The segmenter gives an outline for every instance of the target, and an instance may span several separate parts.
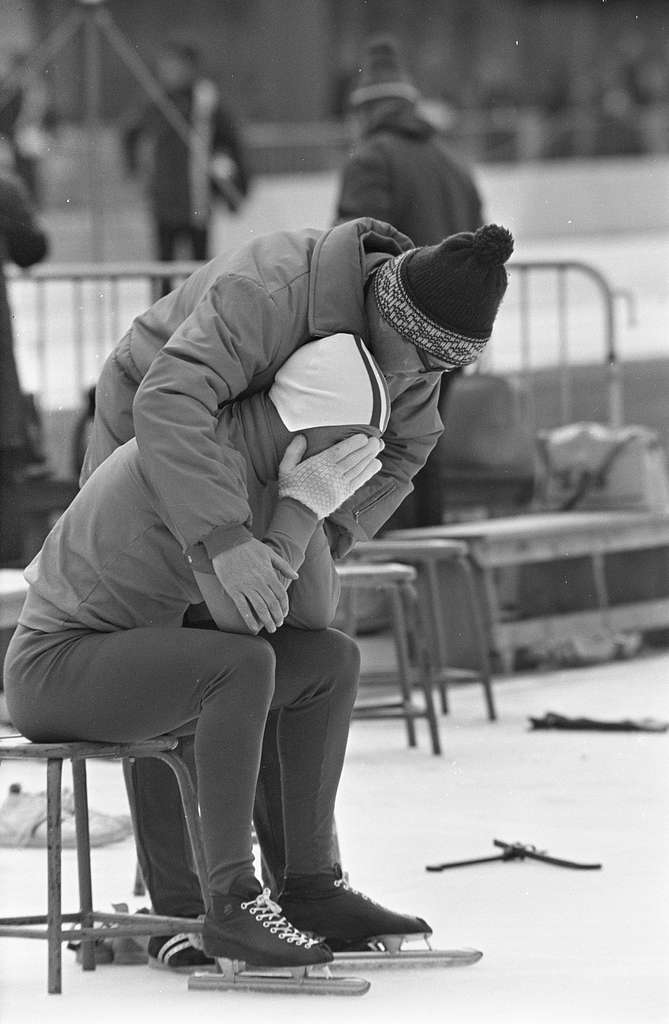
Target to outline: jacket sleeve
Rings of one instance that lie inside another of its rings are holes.
[[[281,319],[268,293],[249,279],[231,276],[217,281],[157,355],[138,389],[133,406],[135,432],[144,470],[166,510],[186,552],[202,542],[209,557],[248,539],[251,516],[245,484],[245,465],[242,455],[215,433],[219,407],[244,393],[253,377],[270,365],[281,336]]]
[[[298,579],[289,584],[289,612],[285,620],[286,624],[303,629],[323,629],[330,625],[336,613],[340,589],[329,546],[322,527],[314,513],[300,503],[289,499],[280,499],[275,506],[274,513],[262,541],[283,557],[299,574]],[[250,632],[233,603],[207,565],[192,566],[196,581],[212,618],[220,630],[246,633]]]
[[[0,193],[1,197],[0,208],[0,232],[5,238],[7,257],[22,268],[28,267],[40,261],[46,256],[48,249],[48,238],[39,223],[30,202],[28,195],[21,182],[17,180],[5,178],[2,182]]]
[[[341,222],[365,216],[374,218],[382,221],[391,222],[395,209],[388,163],[379,147],[372,144],[365,144],[359,151],[355,152],[344,169],[342,179],[336,214],[336,221]]]
[[[382,469],[325,522],[334,557],[342,557],[357,540],[368,540],[374,536],[413,488],[411,481],[424,464],[443,431],[443,426],[438,410],[441,374],[436,373],[420,377],[399,394],[392,398],[391,414],[388,426],[383,438],[385,447],[381,455]]]
[[[286,624],[303,629],[323,629],[330,625],[334,618],[339,598],[340,588],[329,545],[322,526],[312,511],[292,499],[281,499],[277,503],[274,515],[263,540],[287,560],[299,574],[298,579],[291,583],[288,590],[289,604],[289,613],[286,618]]]

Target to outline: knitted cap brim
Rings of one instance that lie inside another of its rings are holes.
[[[468,365],[478,359],[491,335],[466,335],[434,320],[417,306],[406,289],[402,272],[405,262],[417,250],[411,250],[398,257],[386,261],[374,275],[373,284],[375,297],[382,316],[406,340],[423,349],[448,367],[454,368]]]

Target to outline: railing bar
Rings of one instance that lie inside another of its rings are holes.
[[[571,371],[569,364],[567,307],[567,278],[568,268],[561,266],[557,268],[557,315],[560,397],[560,404],[561,422],[564,426],[572,420]]]
[[[527,266],[521,265],[516,268],[520,270],[519,295],[519,315],[520,335],[521,377],[523,389],[526,397],[528,415],[532,424],[536,427],[534,384],[531,368],[531,344],[529,270]]]
[[[105,277],[104,281],[101,281],[99,287],[96,287],[96,300],[95,304],[96,316],[96,335],[94,341],[95,357],[95,374],[96,380],[102,364],[102,360],[104,348],[104,338],[109,289],[109,278]]]
[[[84,284],[82,276],[77,276],[73,283],[74,306],[73,311],[75,315],[74,345],[75,367],[75,383],[80,397],[84,391],[84,358],[83,354],[84,348]]]
[[[115,339],[120,339],[120,283],[121,279],[119,275],[110,275],[111,287],[110,297],[111,299],[111,310],[110,321],[113,327],[113,339],[108,339],[110,348],[113,344]]]
[[[46,281],[35,281],[36,293],[36,328],[35,349],[38,366],[39,394],[44,397],[47,387],[47,374],[46,359],[47,347],[45,334],[47,318],[46,313]]]

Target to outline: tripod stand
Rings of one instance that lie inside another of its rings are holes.
[[[212,173],[203,141],[166,94],[159,82],[115,23],[106,5],[106,0],[75,0],[75,7],[63,21],[31,54],[24,70],[12,76],[5,86],[5,96],[0,98],[0,110],[10,101],[12,96],[40,74],[53,58],[82,31],[84,36],[84,72],[85,118],[87,145],[87,169],[92,258],[97,263],[104,257],[104,212],[101,200],[101,186],[102,170],[99,157],[99,143],[101,124],[101,42],[105,41],[130,72],[148,98],[155,104],[178,136],[190,150],[191,159],[211,178]],[[216,184],[234,208],[240,205],[241,196],[231,180],[216,177]]]

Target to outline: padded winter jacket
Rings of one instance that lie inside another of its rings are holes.
[[[343,170],[337,209],[338,222],[365,216],[387,221],[406,234],[419,246],[436,244],[449,235],[463,231],[473,231],[483,223],[482,202],[471,171],[450,150],[434,127],[416,114],[410,106],[401,102],[389,112],[385,103],[377,120],[372,122]]]
[[[364,305],[364,284],[378,264],[412,247],[410,240],[388,224],[362,218],[324,232],[312,229],[278,232],[261,237],[230,253],[215,258],[135,320],[104,368],[98,390],[98,417],[114,435],[114,444],[124,443],[135,432],[146,475],[163,501],[186,551],[201,543],[210,557],[250,538],[250,510],[246,494],[238,487],[241,457],[232,445],[224,446],[215,434],[219,410],[231,401],[267,388],[288,356],[307,341],[339,332],[355,333],[370,344]],[[328,520],[328,532],[334,553],[341,556],[356,539],[371,539],[411,489],[411,478],[424,463],[443,429],[437,409],[440,373],[429,373],[413,378],[392,378],[388,380],[391,403],[390,421],[384,437],[383,468]],[[110,452],[98,449],[93,460],[87,459],[84,477]],[[131,419],[128,407],[136,387]]]

